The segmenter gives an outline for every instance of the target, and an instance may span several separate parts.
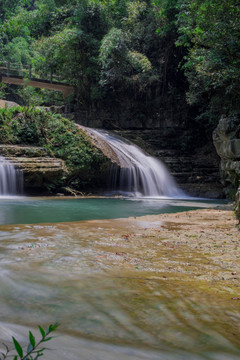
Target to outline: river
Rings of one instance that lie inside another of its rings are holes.
[[[54,349],[46,354],[48,360],[68,360],[153,359],[173,360],[224,359],[228,360],[239,359],[240,343],[234,336],[235,323],[240,320],[240,310],[212,293],[201,291],[196,287],[177,280],[167,281],[162,276],[155,261],[151,262],[149,252],[153,252],[152,258],[156,260],[156,251],[151,246],[151,242],[140,242],[144,235],[144,230],[149,224],[139,221],[137,225],[126,220],[108,220],[119,217],[138,216],[163,212],[174,212],[207,207],[215,207],[220,205],[210,201],[155,199],[55,199],[14,198],[0,200],[0,237],[1,241],[0,266],[1,288],[0,296],[1,312],[0,335],[2,342],[9,343],[11,334],[24,343],[29,328],[37,335],[37,325],[46,326],[57,321],[60,325],[57,338],[47,344]],[[162,225],[155,222],[154,227]],[[148,252],[148,257],[143,256]]]

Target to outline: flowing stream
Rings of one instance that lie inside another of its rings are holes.
[[[164,279],[159,269],[159,241],[165,240],[156,240],[144,236],[147,227],[152,225],[134,218],[130,223],[126,220],[103,220],[103,218],[122,216],[130,205],[132,214],[139,215],[139,209],[143,209],[141,215],[158,213],[163,204],[167,207],[167,200],[76,199],[68,200],[55,200],[19,198],[15,200],[0,200],[0,214],[7,213],[10,221],[5,218],[5,224],[14,222],[16,224],[0,225],[0,309],[1,313],[0,332],[0,340],[10,345],[11,336],[15,336],[22,344],[27,341],[28,328],[37,336],[37,325],[46,326],[50,323],[60,321],[59,336],[48,343],[48,347],[53,348],[45,357],[49,360],[142,360],[238,360],[240,346],[238,337],[240,313],[237,301],[233,303],[231,297],[226,299],[207,291],[203,292],[194,285],[189,284],[189,275],[184,273],[176,279]],[[202,207],[215,207],[214,203],[176,201],[172,205],[172,211],[176,211]],[[60,218],[56,215],[55,219],[50,215],[58,212],[61,206],[69,222],[59,222]],[[76,214],[81,218],[84,213],[94,220],[77,221]],[[68,211],[76,222],[71,222]],[[161,223],[153,224],[161,229]]]
[[[21,195],[23,191],[23,172],[20,170],[16,170],[13,164],[2,156],[0,156],[0,197],[7,196],[18,195],[16,194]]]

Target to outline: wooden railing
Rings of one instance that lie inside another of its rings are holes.
[[[66,82],[64,78],[60,76],[53,73],[51,69],[49,71],[45,76],[40,75],[38,71],[36,69],[32,64],[24,65],[17,63],[12,63],[8,61],[0,61],[0,75],[11,76],[16,76],[25,78],[30,79],[38,79],[43,81],[47,81],[51,83],[54,82],[62,82],[62,83]]]
[[[32,65],[25,65],[13,63],[6,61],[4,62],[0,62],[0,81],[8,84],[21,85],[23,86],[26,85],[39,88],[43,88],[51,90],[60,91],[63,93],[64,98],[70,95],[74,92],[74,87],[66,82],[62,77],[54,75],[51,69],[44,78],[40,75]]]

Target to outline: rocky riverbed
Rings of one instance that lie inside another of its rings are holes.
[[[83,222],[82,226],[93,228],[97,227],[101,238],[109,227],[112,233],[105,237],[105,242],[101,242],[98,260],[114,271],[122,273],[133,273],[137,276],[150,279],[163,279],[167,281],[181,281],[195,283],[194,286],[205,288],[212,292],[219,292],[228,294],[229,298],[236,298],[240,300],[240,233],[233,211],[227,210],[203,209],[181,213],[166,214],[136,218],[130,218],[126,220],[112,220]],[[73,231],[78,227],[72,223]]]

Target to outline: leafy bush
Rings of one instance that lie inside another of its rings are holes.
[[[56,323],[48,326],[46,330],[45,330],[40,326],[38,326],[39,330],[41,334],[41,339],[37,342],[31,331],[29,331],[29,343],[26,349],[24,355],[24,349],[14,337],[12,337],[12,339],[17,355],[13,355],[13,360],[36,360],[41,356],[42,356],[45,349],[47,348],[43,347],[38,348],[44,343],[51,340],[53,336],[49,336],[52,332],[56,330],[59,325],[60,324]],[[6,351],[5,353],[1,352],[1,355],[0,360],[5,360],[5,359],[10,357],[12,351],[4,344]]]

